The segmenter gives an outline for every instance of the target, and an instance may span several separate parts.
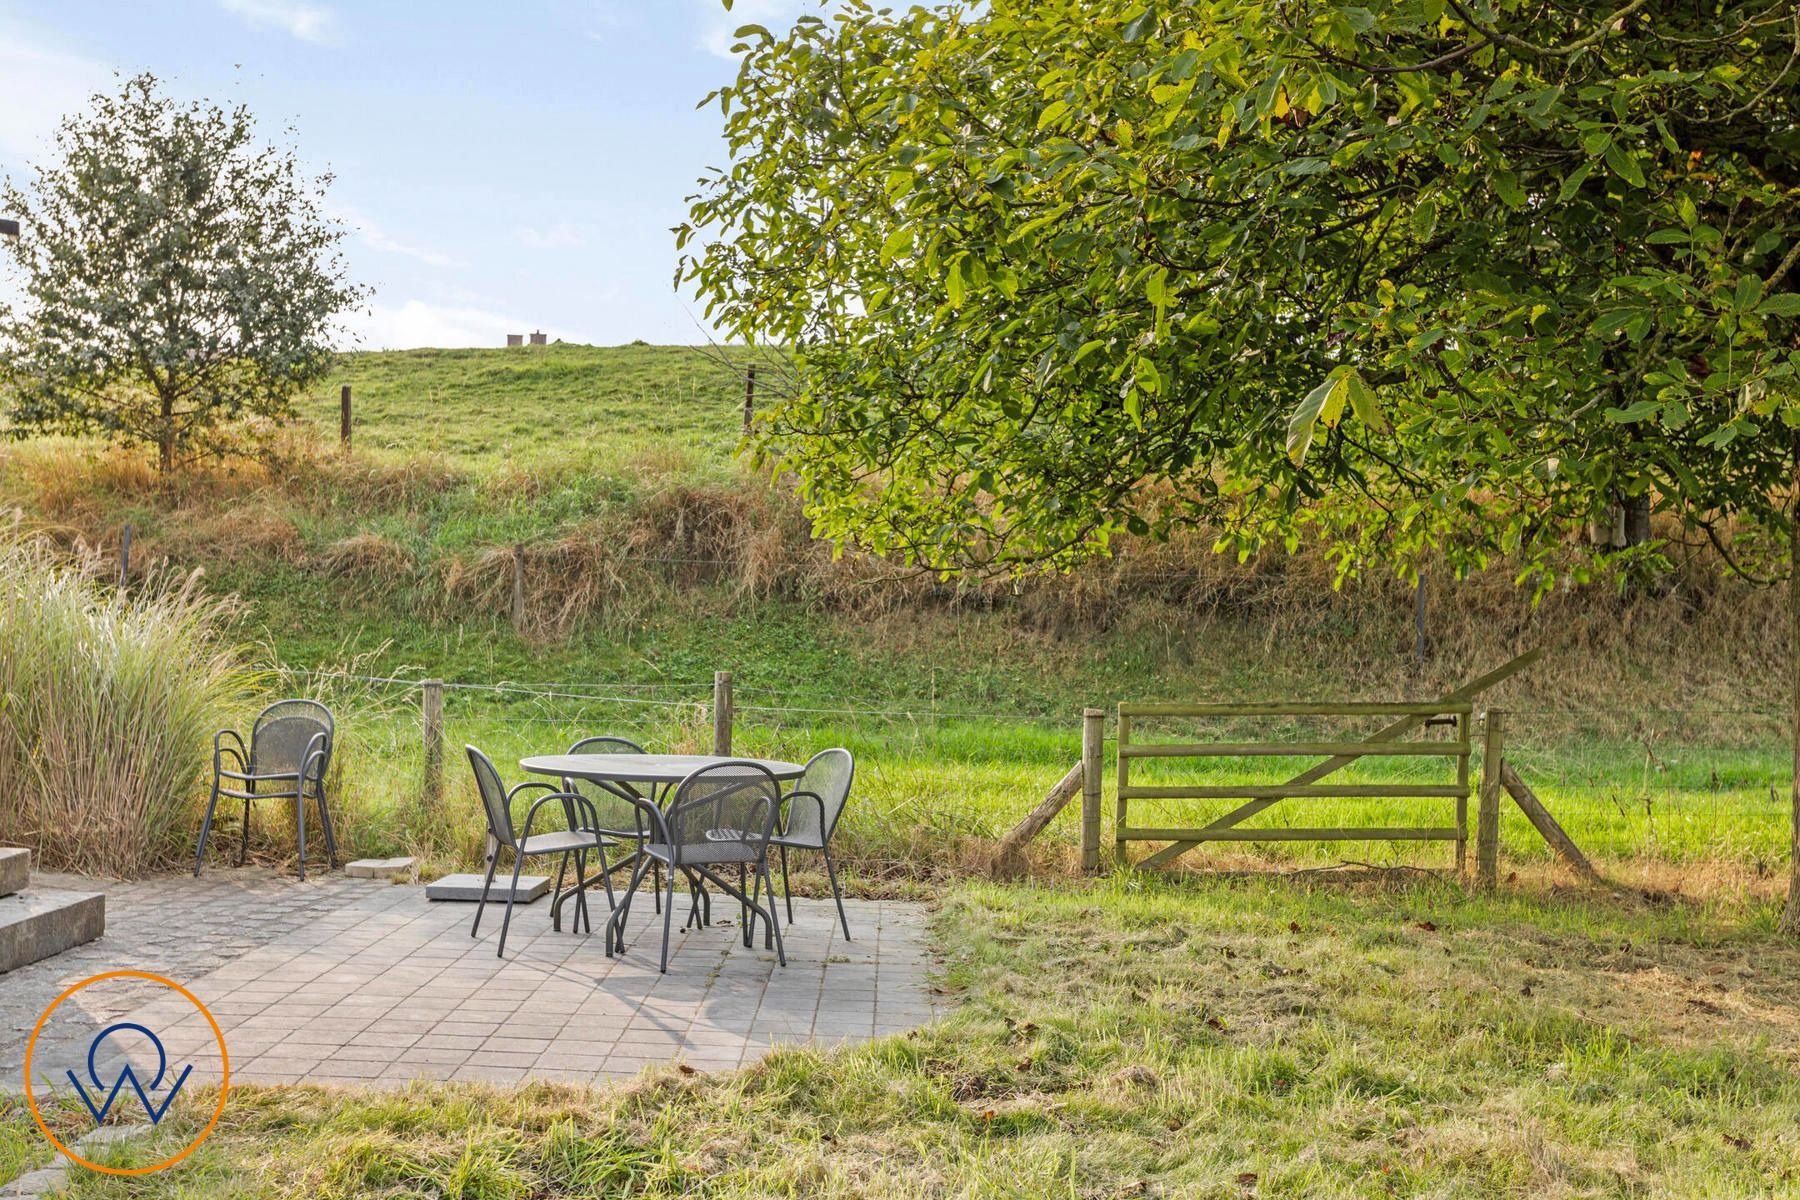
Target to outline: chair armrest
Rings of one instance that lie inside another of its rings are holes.
[[[229,728],[216,732],[214,740],[214,764],[216,773],[222,763],[222,756],[229,753],[236,761],[240,770],[249,771],[248,754],[241,735]],[[228,737],[235,745],[224,744]]]
[[[309,740],[307,751],[303,756],[299,776],[303,780],[308,780],[321,784],[329,758],[330,748],[329,738],[323,733],[318,733]]]
[[[813,791],[796,789],[785,794],[778,800],[777,809],[776,834],[780,835],[786,828],[786,822],[782,816],[782,810],[794,800],[800,798],[812,801],[818,808],[821,840],[827,836],[825,808],[825,802],[821,796]]]
[[[597,847],[602,840],[599,835],[597,815],[588,799],[579,793],[558,791],[550,784],[533,781],[532,785],[522,784],[512,790],[514,795],[528,786],[551,787],[550,792],[534,801],[527,813],[518,841],[520,846],[525,845],[531,836],[532,826],[541,808],[552,802],[561,802],[566,813],[572,816],[576,807],[583,807],[591,820],[588,829],[592,831]]]

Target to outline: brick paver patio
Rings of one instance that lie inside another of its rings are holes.
[[[25,1040],[39,1012],[69,982],[110,969],[133,966],[183,982],[208,1006],[224,1030],[235,1081],[388,1084],[423,1078],[508,1083],[537,1078],[597,1083],[676,1059],[703,1071],[751,1063],[777,1043],[844,1043],[901,1031],[933,1018],[922,905],[893,901],[847,901],[854,942],[842,938],[830,901],[795,900],[796,922],[786,928],[788,967],[777,966],[774,952],[740,945],[735,905],[715,900],[715,926],[678,933],[667,976],[657,972],[657,936],[649,904],[634,905],[630,953],[609,961],[603,953],[603,898],[596,906],[593,935],[550,931],[546,900],[516,910],[505,961],[495,957],[501,907],[490,904],[479,940],[468,938],[472,905],[426,901],[422,888],[332,877],[304,884],[256,871],[217,871],[200,880],[166,879],[110,887],[108,936],[62,957],[0,978],[0,1087],[17,1090]],[[123,1017],[157,1028],[177,1058],[212,1036],[193,1009],[145,994],[130,1006],[88,1012],[94,1027]],[[678,899],[677,925],[688,910]]]

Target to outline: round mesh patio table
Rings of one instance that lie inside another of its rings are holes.
[[[524,757],[519,764],[525,772],[596,782],[642,783],[660,786],[678,784],[698,768],[729,762],[751,762],[764,768],[778,780],[786,781],[800,778],[805,770],[803,765],[785,761],[735,758],[730,756],[651,754],[557,754]]]
[[[648,785],[650,798],[655,799],[657,789],[672,789],[698,768],[729,762],[750,762],[762,767],[778,781],[792,781],[805,775],[804,765],[784,761],[736,758],[731,756],[654,754],[554,754],[523,757],[520,761],[521,770],[531,773],[598,783]],[[560,914],[563,903],[580,888],[573,884],[552,898],[552,914]],[[613,866],[615,871],[633,861],[628,858]],[[591,889],[600,879],[588,880],[587,888]]]

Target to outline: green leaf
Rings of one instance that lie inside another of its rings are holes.
[[[1558,203],[1566,203],[1577,193],[1591,173],[1593,165],[1590,161],[1581,165],[1565,179],[1559,189],[1558,198]]]
[[[1342,368],[1333,371],[1302,400],[1290,417],[1286,442],[1287,455],[1297,466],[1302,463],[1310,446],[1316,425],[1323,419],[1327,425],[1334,424],[1345,403]]]
[[[1740,278],[1735,290],[1732,307],[1740,311],[1748,311],[1756,309],[1762,297],[1763,285],[1761,279],[1755,275],[1747,274]]]
[[[1385,432],[1386,424],[1373,390],[1368,387],[1358,372],[1352,370],[1345,377],[1350,407],[1357,420],[1376,432]]]
[[[893,230],[884,240],[880,249],[880,261],[884,267],[911,249],[914,241],[914,235],[911,227],[903,225]]]
[[[1604,156],[1606,162],[1615,175],[1635,187],[1643,187],[1647,184],[1645,177],[1635,158],[1615,143],[1608,143]]]
[[[1496,193],[1505,204],[1516,211],[1524,208],[1526,204],[1525,194],[1513,173],[1508,170],[1496,175],[1493,180],[1493,186]]]
[[[1758,306],[1756,311],[1760,314],[1787,317],[1800,316],[1800,293],[1783,293],[1766,297]]]
[[[1140,41],[1156,27],[1156,13],[1152,7],[1146,7],[1126,22],[1121,35],[1123,40],[1128,43]]]
[[[963,260],[959,258],[956,262],[950,264],[946,278],[946,289],[949,302],[953,308],[961,309],[965,298],[965,286],[963,277],[962,264]]]
[[[1057,100],[1049,104],[1040,112],[1037,122],[1037,129],[1041,131],[1065,114],[1071,108],[1067,101]]]

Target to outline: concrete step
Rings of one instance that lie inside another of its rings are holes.
[[[428,884],[426,890],[427,899],[438,901],[475,902],[481,900],[483,876],[475,874],[451,874]],[[524,875],[519,878],[514,904],[531,904],[550,890],[551,880],[546,876]],[[509,871],[494,880],[488,892],[488,903],[506,904],[511,879]]]
[[[0,847],[0,898],[23,891],[28,883],[30,867],[30,851],[24,848]]]
[[[105,898],[102,893],[49,889],[36,889],[0,898],[0,974],[53,955],[101,936],[105,927]]]

